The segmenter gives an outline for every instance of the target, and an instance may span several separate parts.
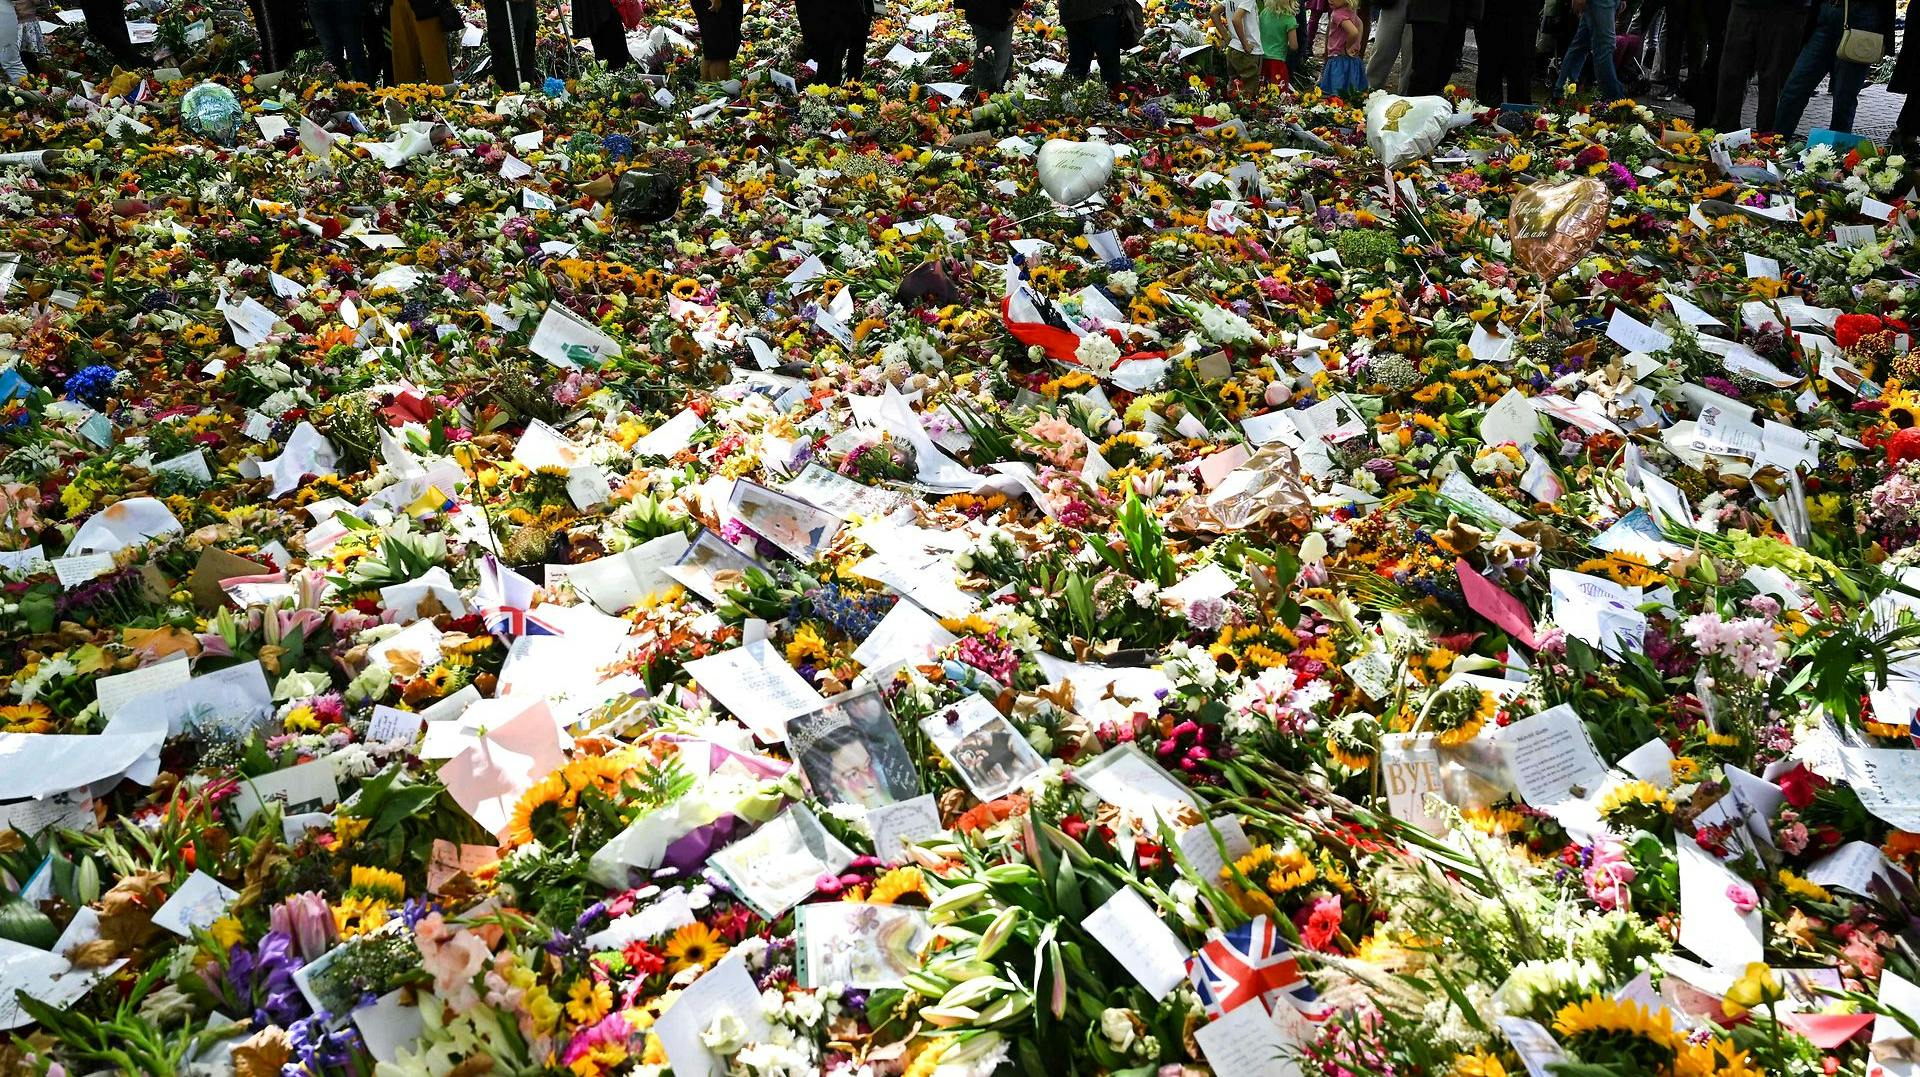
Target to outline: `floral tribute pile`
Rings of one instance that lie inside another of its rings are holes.
[[[1920,545],[1920,395],[1911,178],[1899,157],[1695,131],[1626,102],[1499,112],[1468,100],[1231,95],[1194,16],[1159,6],[1121,94],[1061,84],[1056,35],[1023,23],[1023,72],[988,99],[966,88],[970,35],[944,4],[884,12],[864,86],[811,83],[776,12],[752,15],[740,84],[698,84],[684,23],[666,17],[628,73],[583,64],[506,96],[242,74],[224,20],[190,5],[159,20],[165,74],[27,83],[0,138],[0,671],[0,1071],[36,1075],[984,1077],[989,1074],[1681,1077],[1914,1073],[1920,1033]]]

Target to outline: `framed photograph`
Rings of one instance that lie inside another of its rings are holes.
[[[1018,729],[1001,714],[985,696],[975,694],[922,720],[921,728],[954,765],[966,787],[981,801],[995,800],[1018,788],[1046,765]]]
[[[837,983],[862,991],[901,986],[905,976],[919,968],[918,952],[932,933],[926,911],[912,907],[851,902],[821,902],[801,906],[796,912],[798,943],[796,954],[798,983],[804,987],[815,988]]]
[[[840,872],[856,855],[824,829],[812,813],[796,804],[751,834],[714,854],[708,862],[756,913],[772,921],[814,892],[818,877]]]
[[[791,756],[797,761],[814,796],[826,803],[844,803],[873,808],[917,797],[920,792],[919,776],[883,697],[875,687],[834,698],[821,708],[787,722],[787,738]]]
[[[840,518],[802,500],[746,480],[735,482],[729,506],[730,512],[757,533],[789,555],[804,562],[813,560],[837,535],[842,525]]]

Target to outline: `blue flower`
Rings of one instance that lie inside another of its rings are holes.
[[[566,93],[566,85],[563,79],[551,75],[546,77],[543,83],[543,92],[552,97],[560,97]]]
[[[103,410],[118,373],[112,366],[97,364],[86,367],[67,379],[64,388],[68,399],[79,401],[96,410]]]
[[[633,150],[633,143],[629,137],[617,133],[606,135],[602,142],[602,146],[608,155],[616,159],[622,159],[630,156]]]

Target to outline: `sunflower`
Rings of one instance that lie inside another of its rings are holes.
[[[1268,891],[1278,894],[1292,891],[1308,884],[1318,877],[1318,871],[1306,853],[1291,845],[1277,851],[1269,845],[1262,845],[1235,861],[1234,867],[1239,874],[1264,885]]]
[[[1498,1056],[1478,1049],[1474,1054],[1456,1056],[1450,1068],[1451,1077],[1507,1077],[1508,1072]]]
[[[1666,1011],[1652,1011],[1640,1003],[1597,995],[1564,1007],[1554,1016],[1553,1027],[1565,1047],[1577,1057],[1617,1059],[1624,1072],[1653,1074],[1668,1073],[1684,1038],[1673,1030]]]
[[[683,277],[676,280],[671,287],[672,295],[683,300],[691,300],[702,290],[698,280]]]
[[[555,773],[546,776],[522,794],[516,804],[508,826],[504,846],[509,849],[528,844],[536,840],[533,830],[535,813],[550,804],[556,804],[569,794],[566,783],[561,774]]]
[[[1665,791],[1647,781],[1629,781],[1615,786],[1602,796],[1597,807],[1598,814],[1611,825],[1628,829],[1652,829],[1673,814],[1676,805]]]
[[[1429,703],[1425,718],[1426,728],[1437,733],[1436,742],[1440,747],[1454,747],[1472,741],[1498,712],[1498,701],[1492,693],[1469,685],[1464,685],[1436,697]]]
[[[404,900],[406,889],[404,878],[398,873],[384,868],[365,866],[355,866],[351,868],[349,892],[384,898],[389,901]]]
[[[1622,586],[1641,587],[1652,587],[1665,578],[1663,573],[1653,568],[1647,558],[1628,552],[1614,551],[1601,558],[1586,560],[1576,567],[1582,573],[1603,574]]]
[[[389,910],[387,902],[377,897],[366,895],[347,896],[332,908],[332,912],[338,934],[342,940],[368,934],[384,926],[388,919]]]
[[[921,870],[916,867],[899,867],[889,871],[875,880],[867,901],[876,904],[900,904],[906,898],[916,896],[925,898],[927,894]]]
[[[1330,738],[1327,744],[1328,754],[1337,762],[1352,771],[1362,772],[1370,768],[1373,762],[1372,752],[1353,751],[1336,740]]]
[[[697,922],[680,927],[667,942],[665,950],[672,971],[676,973],[689,968],[704,967],[714,964],[726,956],[728,948],[718,935],[704,924]]]

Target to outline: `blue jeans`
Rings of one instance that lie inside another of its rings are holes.
[[[1577,29],[1563,63],[1559,79],[1562,84],[1577,83],[1588,59],[1592,59],[1597,87],[1601,95],[1609,101],[1625,97],[1625,90],[1617,75],[1614,62],[1618,0],[1587,0],[1582,23]]]
[[[1830,75],[1831,116],[1827,127],[1839,132],[1851,132],[1861,90],[1870,71],[1869,66],[1837,58],[1837,50],[1843,29],[1843,9],[1840,3],[1829,2],[1822,5],[1812,33],[1801,50],[1783,85],[1775,120],[1776,129],[1789,136],[1797,129],[1806,107],[1822,78]],[[1863,4],[1861,10],[1850,14],[1851,28],[1889,33],[1892,28],[1881,25],[1880,12],[1870,4]]]

